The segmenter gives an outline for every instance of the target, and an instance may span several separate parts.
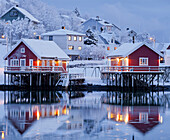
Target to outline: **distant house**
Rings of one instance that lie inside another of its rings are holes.
[[[27,18],[32,22],[36,24],[40,23],[39,22],[36,18],[27,11],[24,9],[17,6],[14,6],[12,7],[6,11],[6,12],[1,15],[0,19],[3,20],[8,21],[12,21],[18,19],[23,19]]]
[[[103,31],[108,32],[117,31],[115,30],[119,31],[121,30],[120,28],[113,24],[109,23],[109,22],[102,19],[101,20],[98,16],[95,18],[91,18],[83,23],[82,26],[84,32],[85,32],[89,29],[91,29],[92,31],[105,32]]]
[[[42,38],[45,40],[53,41],[60,46],[61,49],[73,60],[80,59],[80,56],[79,56],[82,49],[84,45],[84,40],[85,34],[80,33],[64,29],[60,29],[58,30],[42,34]]]
[[[160,61],[160,57],[162,57],[162,54],[158,51],[152,47],[149,46],[143,43],[125,43],[122,45],[111,53],[111,54],[108,55],[109,61],[110,62],[109,65],[112,66],[159,66]]]
[[[7,71],[41,71],[55,71],[53,72],[62,71],[64,72],[68,70],[66,68],[68,63],[66,62],[70,59],[69,58],[67,55],[55,42],[51,41],[47,41],[31,39],[21,39],[13,48],[12,50],[8,52],[9,53],[5,55],[4,59],[8,61]],[[60,65],[61,69],[58,68]]]
[[[169,66],[170,64],[170,43],[158,43],[160,44],[156,43],[156,45],[155,45],[158,50],[164,55],[164,58],[162,58],[161,62],[164,64]]]
[[[112,34],[104,33],[102,33],[98,35],[98,45],[102,45],[103,47],[104,49],[105,47],[106,53],[107,55],[114,51],[116,49],[120,46],[120,43],[116,40],[114,35]]]

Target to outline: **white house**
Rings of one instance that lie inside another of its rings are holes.
[[[80,56],[79,56],[83,46],[84,46],[84,40],[85,34],[80,33],[64,29],[60,29],[58,30],[42,34],[42,38],[45,40],[53,41],[60,46],[63,51],[65,51],[66,54],[73,60],[80,59]]]
[[[110,54],[112,52],[117,49],[120,45],[120,44],[116,39],[114,34],[104,33],[100,33],[102,34],[99,34],[97,39],[98,41],[98,45],[104,46],[102,47],[105,49],[106,53],[106,55]]]
[[[163,63],[166,65],[170,65],[170,43],[161,43],[157,44],[157,42],[155,46],[156,46],[156,50],[157,48],[164,56],[164,58],[162,62]]]
[[[121,31],[121,29],[115,25],[111,23],[108,22],[108,21],[101,19],[97,16],[96,18],[91,18],[83,23],[82,26],[84,32],[85,32],[89,29],[93,30],[91,31],[106,32],[113,32],[114,30],[114,32],[118,31],[117,32]]]

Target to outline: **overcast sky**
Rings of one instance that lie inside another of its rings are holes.
[[[96,15],[115,24],[122,29],[124,29],[128,27],[133,29],[139,33],[144,32],[148,32],[152,35],[150,36],[155,36],[157,42],[170,42],[170,0],[41,0],[44,1],[44,2],[56,7],[56,8],[69,10],[73,10],[77,7],[82,15],[87,15],[90,17],[96,17]]]

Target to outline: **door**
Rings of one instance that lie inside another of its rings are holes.
[[[20,59],[20,62],[21,70],[25,70],[26,62],[26,60],[24,59]]]

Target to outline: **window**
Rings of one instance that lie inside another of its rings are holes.
[[[49,41],[53,41],[53,36],[49,36]]]
[[[142,57],[140,58],[139,59],[139,65],[142,66],[148,66],[148,58],[146,57]]]
[[[118,47],[114,47],[114,50],[118,49],[116,48]]]
[[[21,48],[21,53],[25,53],[25,48]]]
[[[71,41],[72,39],[72,37],[70,36],[68,36],[68,40]]]
[[[20,59],[20,66],[26,66],[26,60],[24,59]]]
[[[139,121],[142,122],[147,122],[148,120],[148,113],[146,112],[143,112],[139,113]]]
[[[10,17],[17,17],[18,16],[18,12],[16,10],[12,10],[10,13]]]
[[[81,50],[83,48],[80,46],[79,45],[78,50]]]
[[[70,50],[74,50],[74,46],[70,46],[72,45],[68,46],[69,51]]]
[[[11,59],[11,61],[10,65],[13,66],[19,66],[19,60],[17,59]]]
[[[115,40],[111,39],[111,43],[114,43],[114,41]]]
[[[33,59],[29,59],[29,66],[33,66]]]
[[[107,47],[107,50],[110,50],[110,47]]]
[[[81,42],[82,41],[82,37],[80,35],[79,37],[79,41]]]
[[[74,41],[77,41],[77,36],[74,36]]]
[[[96,30],[96,26],[92,26],[92,29],[95,30]]]

